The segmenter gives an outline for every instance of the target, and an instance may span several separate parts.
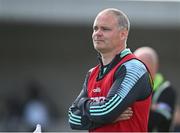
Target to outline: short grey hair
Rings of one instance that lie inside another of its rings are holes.
[[[120,29],[127,29],[129,32],[130,28],[130,24],[128,16],[122,11],[118,9],[113,8],[109,8],[104,10],[105,12],[109,12],[113,14],[117,17],[118,21],[118,22]]]

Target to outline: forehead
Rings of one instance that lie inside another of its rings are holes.
[[[114,24],[114,26],[118,24],[117,18],[113,13],[107,12],[101,12],[103,13],[99,13],[96,18],[94,22],[94,26],[99,26],[97,25],[102,26],[100,25],[104,26],[102,25],[107,26],[113,26]]]

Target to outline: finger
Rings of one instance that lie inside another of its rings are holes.
[[[125,117],[130,117],[134,114],[130,113],[126,113],[128,114],[122,114],[118,117],[120,118]]]
[[[120,117],[114,121],[114,123],[118,121],[127,120],[131,118],[132,117]]]
[[[131,110],[126,110],[121,114],[133,114],[133,111]]]
[[[132,108],[130,107],[126,108],[129,110],[132,110]]]
[[[123,120],[127,120],[131,118],[132,117],[121,117],[123,118],[119,118],[117,121]]]
[[[131,118],[132,116],[132,114],[120,114],[122,115],[118,117],[115,122],[119,121],[120,120],[126,120]]]

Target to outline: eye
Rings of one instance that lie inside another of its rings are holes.
[[[107,31],[112,30],[110,28],[106,27],[102,27],[103,32],[104,31]]]
[[[97,31],[98,29],[97,25],[96,27],[95,25],[93,28],[94,31]]]

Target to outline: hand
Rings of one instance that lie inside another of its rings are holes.
[[[158,105],[153,103],[152,102],[151,109],[153,111],[155,111],[157,109]]]
[[[132,108],[130,107],[129,107],[114,121],[114,123],[121,120],[122,121],[123,120],[127,120],[131,118],[133,114]]]
[[[38,124],[37,123],[35,131],[32,133],[42,133],[41,130],[41,126],[42,125]]]

